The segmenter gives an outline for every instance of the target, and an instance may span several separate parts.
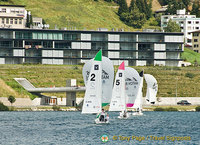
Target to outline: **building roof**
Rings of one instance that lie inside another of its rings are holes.
[[[193,33],[200,33],[200,30],[196,31],[190,32]]]
[[[1,8],[1,6],[12,7],[25,7],[25,5],[0,5]]]
[[[184,35],[184,33],[180,32],[144,32],[136,31],[132,32],[124,31],[103,31],[87,30],[62,30],[46,29],[25,29],[9,28],[0,28],[0,30],[15,31],[27,31],[42,32],[40,31],[47,32],[66,32],[70,33],[68,32],[75,33],[97,33],[112,34],[151,34],[164,35],[162,34],[169,35]]]

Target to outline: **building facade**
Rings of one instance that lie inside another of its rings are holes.
[[[0,5],[0,27],[3,28],[25,28],[26,20],[27,11],[26,11],[24,6],[20,5]]]
[[[193,37],[192,38],[192,45],[193,43],[192,47],[193,51],[198,52],[196,53],[200,53],[200,31],[194,31],[196,32],[192,32]]]
[[[179,23],[180,29],[181,27],[181,32],[185,33],[184,34],[185,44],[191,46],[192,46],[192,34],[191,32],[200,30],[200,18],[196,18],[196,15],[186,15],[186,10],[184,9],[182,10],[177,10],[177,14],[175,15],[165,15],[161,16],[161,28],[163,29],[168,26],[167,25],[170,19],[173,21],[175,21],[178,25]]]
[[[103,49],[103,55],[106,56],[112,60],[114,65],[119,65],[123,61],[125,61],[125,64],[131,66],[159,65],[168,66],[178,66],[180,61],[181,61],[180,56],[181,52],[183,52],[183,45],[184,41],[183,37],[183,33],[144,32],[129,32],[107,31],[84,31],[62,30],[19,29],[6,29],[0,28],[0,64],[16,64],[29,63],[52,64],[68,64],[73,65],[83,63],[87,60],[93,58],[99,49]]]

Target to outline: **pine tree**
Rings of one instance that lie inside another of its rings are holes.
[[[130,13],[132,9],[133,10],[136,3],[135,4],[135,0],[131,0],[131,2],[129,7],[129,11]]]
[[[141,28],[144,24],[146,20],[145,15],[144,13],[140,13],[140,12],[137,6],[135,4],[134,9],[132,9],[129,15],[129,19],[127,20],[129,20],[127,24],[130,26],[134,27],[135,28]]]
[[[119,6],[118,13],[119,17],[122,13],[127,13],[128,11],[128,7],[126,1],[127,0],[119,0]]]
[[[146,5],[146,19],[148,19],[152,17],[152,9],[151,11],[152,5],[152,1],[150,1],[148,5],[147,0],[144,0],[144,1]]]
[[[198,12],[199,6],[198,1],[195,1],[192,6],[192,10],[191,13],[192,15],[196,15]]]

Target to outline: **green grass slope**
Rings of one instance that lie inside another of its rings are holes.
[[[92,29],[95,30],[98,28],[107,28],[111,31],[111,28],[123,28],[126,30],[131,30],[134,28],[129,27],[124,24],[119,20],[119,16],[116,13],[118,9],[118,6],[114,3],[109,3],[102,0],[98,0],[100,1],[96,2],[93,0],[9,0],[9,2],[0,2],[0,4],[8,4],[25,5],[27,10],[31,11],[33,16],[36,17],[41,17],[49,24],[51,29],[55,27],[56,24],[58,28],[66,27],[70,29],[71,27],[81,30],[83,30],[85,27],[87,31]]]
[[[35,97],[22,88],[13,78],[18,77],[16,78],[22,77],[26,78],[36,87],[54,87],[52,86],[59,87],[66,86],[66,79],[77,79],[77,84],[83,86],[84,84],[82,73],[82,66],[78,65],[77,66],[65,65],[0,65],[0,74],[1,74],[0,78],[9,86],[16,91],[16,97],[22,97],[18,94],[22,94],[30,96],[31,99]],[[200,77],[199,73],[200,71],[200,67],[184,67],[180,68],[174,67],[157,67],[150,66],[146,67],[133,67],[139,72],[144,69],[144,73],[152,74],[157,79],[158,83],[158,97],[176,97],[176,83],[177,85],[177,97],[200,97],[200,88],[199,90],[200,82]],[[65,93],[58,93],[54,94],[44,94],[46,95],[62,97],[66,97]],[[143,91],[145,97],[146,86],[145,81]],[[84,93],[78,93],[78,97],[83,97]],[[5,93],[0,95],[1,98],[7,95],[5,91]],[[117,66],[115,66],[115,73],[117,70]]]
[[[185,48],[183,53],[181,54],[181,58],[186,61],[191,62],[193,65],[195,62],[196,60],[199,65],[200,63],[200,53],[194,52],[194,51],[187,48]]]

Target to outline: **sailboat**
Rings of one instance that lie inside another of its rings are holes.
[[[120,112],[120,116],[118,116],[118,118],[123,119],[125,119],[129,117],[129,114],[127,113],[126,106],[126,101],[125,84],[125,66],[123,61],[120,65],[116,74],[114,85],[112,93],[112,95],[109,111],[122,111]]]
[[[137,109],[135,110],[137,111],[132,114],[133,115],[143,115],[142,110],[142,99],[143,95],[142,94],[143,80],[143,71],[139,73],[140,77],[139,84],[138,92],[137,93],[136,100],[135,100],[133,108]]]
[[[106,106],[110,103],[112,94],[112,91],[111,91],[113,87],[114,73],[114,68],[111,60],[108,58],[104,56],[102,56],[102,107]],[[82,72],[84,80],[84,83],[87,84],[91,68],[92,68],[92,66],[94,59],[91,59],[89,60],[84,64]]]
[[[133,68],[129,67],[125,67],[125,82],[126,90],[125,88],[126,94],[126,104],[128,108],[133,108],[136,97],[138,93],[139,87],[139,83],[140,77],[138,72]]]
[[[82,114],[92,114],[101,112],[102,108],[102,50],[100,50],[96,55],[92,64],[92,66],[89,75],[88,80],[86,86],[86,90],[85,94],[84,99],[82,110]],[[99,118],[95,119],[95,123],[107,123],[110,121],[108,120],[103,122],[99,122]]]
[[[146,99],[149,103],[154,104],[155,104],[156,100],[157,90],[158,92],[158,86],[157,81],[152,75],[148,74],[144,74],[144,77],[147,84],[147,86]]]

